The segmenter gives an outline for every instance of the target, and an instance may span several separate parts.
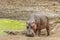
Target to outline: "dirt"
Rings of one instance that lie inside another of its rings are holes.
[[[60,32],[60,26],[59,28],[60,24],[59,26],[60,23],[59,23],[56,30],[52,33],[51,32],[50,36],[48,36],[45,34],[41,34],[40,37],[34,36],[36,37],[28,37],[22,34],[14,35],[9,35],[11,34],[5,35],[0,35],[0,40],[60,40],[60,34],[59,36]]]

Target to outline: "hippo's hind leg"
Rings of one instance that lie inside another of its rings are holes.
[[[47,32],[47,36],[51,35],[50,34],[50,30],[49,27],[50,26],[46,27]]]

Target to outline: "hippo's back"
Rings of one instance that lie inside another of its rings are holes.
[[[36,21],[36,23],[39,23],[36,25],[40,25],[40,28],[43,29],[47,27],[48,21],[48,17],[44,15],[37,15],[39,14],[36,15],[35,13],[34,18]]]

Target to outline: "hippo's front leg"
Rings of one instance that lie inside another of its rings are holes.
[[[39,30],[36,29],[34,30],[35,36],[38,36],[37,31]]]
[[[38,30],[38,36],[40,36],[41,32],[41,30]]]

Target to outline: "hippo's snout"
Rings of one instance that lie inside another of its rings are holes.
[[[32,30],[27,30],[26,35],[26,36],[30,37],[34,37],[34,31]]]

